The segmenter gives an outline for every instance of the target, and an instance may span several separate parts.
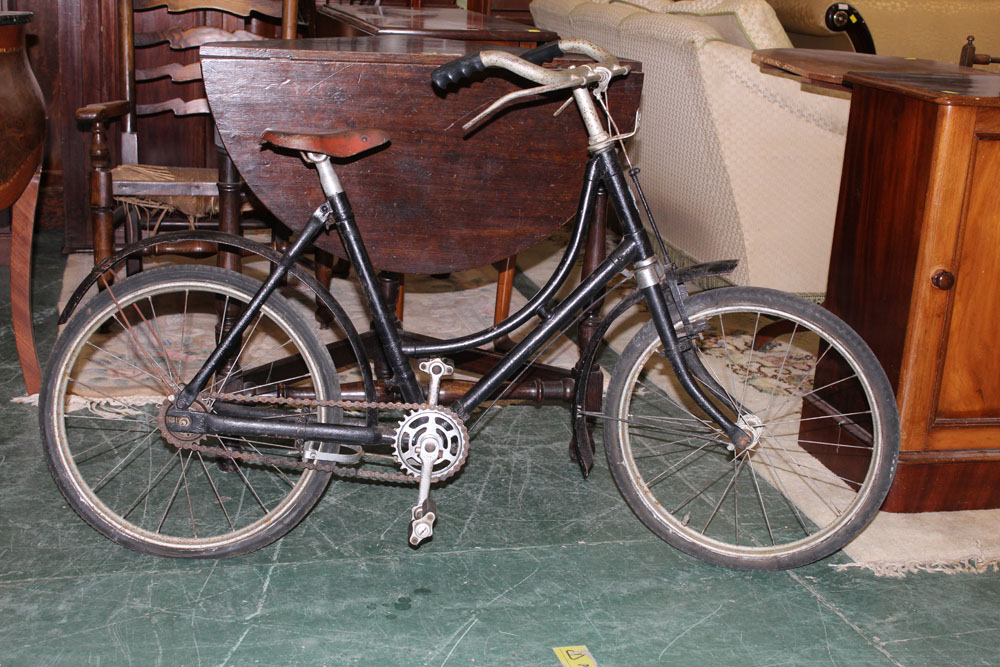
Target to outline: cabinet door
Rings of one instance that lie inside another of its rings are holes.
[[[967,180],[967,191],[956,253],[954,294],[947,323],[939,390],[932,429],[1000,425],[1000,353],[996,340],[1000,316],[1000,292],[997,288],[1000,259],[1000,110],[981,110],[978,116]],[[950,438],[943,443],[947,449],[995,447],[997,442],[981,431],[975,441],[965,437]]]

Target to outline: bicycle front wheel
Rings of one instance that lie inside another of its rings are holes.
[[[827,310],[792,295],[767,289],[736,287],[701,292],[688,301],[688,315],[697,334],[691,341],[697,356],[728,399],[713,401],[753,439],[749,449],[732,450],[725,435],[684,392],[669,362],[662,356],[662,345],[651,321],[628,344],[612,374],[605,410],[605,440],[611,472],[630,507],[653,532],[678,549],[713,564],[742,569],[773,570],[802,566],[842,549],[873,518],[889,490],[898,457],[899,420],[891,386],[872,352],[856,333]]]
[[[295,526],[315,504],[329,480],[330,474],[227,456],[218,452],[235,451],[273,461],[282,456],[301,462],[295,444],[277,439],[209,436],[199,444],[213,449],[214,454],[180,446],[165,437],[159,412],[196,372],[214,347],[226,317],[231,321],[253,297],[260,283],[242,275],[212,267],[190,266],[150,270],[113,284],[80,309],[67,325],[51,357],[41,395],[40,412],[44,451],[55,480],[71,506],[94,528],[119,544],[153,555],[183,557],[221,557],[245,553],[270,543]],[[339,398],[339,385],[326,348],[286,298],[272,294],[244,334],[238,350],[205,390],[209,392],[244,392],[249,396],[301,389],[322,400]],[[313,413],[318,421],[331,422],[341,418],[340,410],[322,408]],[[210,412],[219,408],[203,393],[192,407]]]

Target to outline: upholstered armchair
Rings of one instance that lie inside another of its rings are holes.
[[[660,230],[679,264],[737,257],[741,264],[732,278],[735,283],[765,286],[819,296],[825,291],[841,171],[849,103],[846,97],[804,90],[798,81],[763,73],[751,61],[752,50],[792,46],[771,7],[763,0],[633,0],[626,2],[567,0],[535,0],[530,7],[537,26],[568,36],[590,39],[620,56],[641,61],[644,73],[641,128],[630,149],[642,169],[642,182]]]
[[[863,18],[871,34],[876,54],[930,59],[958,64],[960,52],[969,35],[975,35],[977,44],[996,50],[993,44],[1000,44],[1000,0],[851,0],[850,4]],[[832,31],[825,18],[831,5],[838,4],[831,0],[768,0],[793,43],[799,47],[844,50],[854,50],[842,32]]]

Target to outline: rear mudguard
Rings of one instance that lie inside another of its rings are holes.
[[[84,278],[74,291],[60,315],[59,324],[64,324],[77,308],[87,292],[98,280],[102,274],[117,267],[130,257],[158,245],[183,241],[204,241],[242,250],[259,256],[276,265],[281,259],[282,254],[267,246],[241,236],[209,231],[188,230],[158,234],[128,245],[99,264]],[[329,311],[333,321],[344,333],[355,357],[359,362],[366,395],[369,401],[376,401],[375,386],[368,357],[363,343],[355,327],[342,307],[326,288],[321,286],[315,277],[300,264],[290,268],[289,273],[303,283],[315,295],[318,302]],[[368,421],[375,421],[375,411],[369,410]]]

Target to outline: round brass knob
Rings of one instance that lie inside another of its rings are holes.
[[[955,277],[952,272],[945,270],[939,270],[931,276],[931,283],[937,288],[945,291],[949,290],[955,285]]]

